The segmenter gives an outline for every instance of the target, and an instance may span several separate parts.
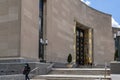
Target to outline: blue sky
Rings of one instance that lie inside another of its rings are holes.
[[[96,9],[101,11],[112,15],[112,26],[115,27],[119,27],[120,29],[120,9],[119,11],[120,5],[120,0],[80,0],[82,1],[88,5]]]

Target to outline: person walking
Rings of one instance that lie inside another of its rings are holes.
[[[26,63],[24,67],[23,73],[25,76],[25,80],[30,80],[29,76],[28,76],[30,72],[31,69],[28,63]]]

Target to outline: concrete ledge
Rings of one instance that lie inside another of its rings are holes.
[[[25,64],[25,62],[22,63],[18,62],[14,62],[12,63],[0,63],[0,75],[9,75],[18,74],[22,74],[23,69]],[[45,63],[35,62],[31,62],[27,63],[30,65],[32,71],[31,74],[39,75],[42,74],[47,74],[50,70],[51,72],[52,66],[50,63]],[[36,68],[36,69],[35,70],[35,68]]]
[[[25,79],[24,75],[20,74],[16,74],[18,75],[4,75],[0,76],[0,80],[25,80]]]
[[[0,63],[13,63],[13,62],[15,63],[20,62],[18,63],[27,62],[40,62],[34,59],[30,59],[21,57],[12,57],[10,58],[0,58]]]

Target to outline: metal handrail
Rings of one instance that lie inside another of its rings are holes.
[[[30,71],[30,73],[34,71],[39,68],[41,67],[37,67],[33,69]]]

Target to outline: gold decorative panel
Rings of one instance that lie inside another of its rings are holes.
[[[92,36],[92,29],[89,29],[89,63],[92,63],[93,59],[92,61],[93,57],[93,56],[92,52],[93,53],[92,49],[93,51],[92,46],[92,39],[93,41]]]

